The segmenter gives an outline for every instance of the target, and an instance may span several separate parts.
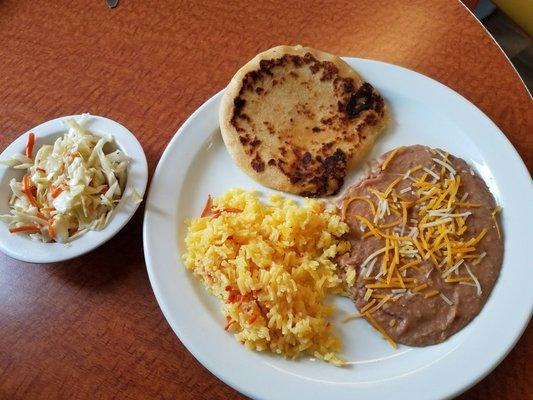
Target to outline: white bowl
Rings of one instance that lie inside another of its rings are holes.
[[[85,125],[93,134],[99,136],[110,135],[114,138],[115,146],[124,152],[130,159],[125,191],[106,227],[100,231],[90,231],[66,244],[56,243],[44,243],[33,240],[25,234],[13,234],[8,231],[8,225],[0,221],[0,250],[10,256],[19,260],[34,263],[49,263],[67,260],[84,254],[98,247],[113,237],[132,217],[139,205],[132,197],[132,187],[143,197],[146,187],[148,174],[147,161],[143,150],[137,139],[128,129],[116,122],[100,116],[91,116]],[[23,134],[8,146],[0,155],[0,159],[5,159],[16,153],[24,153],[28,132],[33,132],[36,137],[34,153],[43,145],[52,143],[69,130],[64,121],[69,118],[79,119],[82,115],[74,115],[57,118],[38,125]],[[0,166],[0,214],[8,214],[10,209],[9,204],[11,193],[9,182],[12,178],[21,179],[26,170],[18,170],[4,166]]]

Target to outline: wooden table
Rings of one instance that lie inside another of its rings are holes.
[[[410,68],[443,82],[476,104],[507,134],[529,167],[533,168],[533,110],[531,98],[510,63],[480,24],[463,6],[453,0],[381,1],[339,1],[332,5],[317,2],[265,1],[260,2],[206,1],[204,5],[191,1],[160,0],[156,2],[122,0],[117,8],[110,11],[103,1],[54,1],[0,0],[0,149],[5,148],[12,140],[31,127],[56,116],[88,112],[117,120],[136,134],[145,149],[151,173],[172,135],[193,111],[227,83],[237,68],[258,52],[280,43],[301,43],[338,54],[381,60]],[[0,253],[0,398],[13,399],[112,399],[203,399],[244,398],[205,370],[184,348],[164,320],[153,295],[145,269],[142,250],[142,209],[112,242],[81,258],[54,265],[35,265],[18,262]],[[495,371],[461,398],[467,399],[504,398],[524,399],[532,395],[531,366],[533,339],[529,329],[514,349]]]

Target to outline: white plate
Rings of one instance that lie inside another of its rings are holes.
[[[221,93],[217,94],[197,110],[178,131],[165,150],[154,175],[146,206],[144,225],[144,251],[149,277],[158,302],[167,320],[181,341],[198,360],[224,382],[251,397],[263,399],[350,399],[361,398],[384,399],[436,399],[457,395],[485,376],[505,357],[521,335],[531,315],[533,304],[531,285],[533,278],[528,244],[531,240],[533,189],[530,177],[521,159],[504,135],[481,111],[449,88],[420,74],[389,64],[367,60],[347,58],[363,77],[377,87],[390,105],[394,116],[394,123],[378,141],[369,158],[373,158],[397,146],[419,143],[442,148],[467,160],[485,180],[503,210],[503,230],[505,234],[505,256],[501,275],[484,309],[467,327],[443,343],[423,348],[400,347],[395,351],[363,320],[338,325],[344,344],[344,357],[355,362],[348,368],[339,368],[307,358],[292,361],[266,354],[248,351],[223,329],[224,323],[218,300],[211,297],[183,266],[180,257],[184,250],[185,218],[199,215],[208,194],[218,195],[233,187],[257,188],[264,194],[272,191],[257,184],[235,166],[225,149],[218,128],[218,109]],[[349,300],[338,298],[334,301],[342,311],[353,313],[354,307]],[[348,184],[354,179],[353,175],[347,178]]]
[[[131,188],[134,187],[140,196],[143,196],[146,188],[148,171],[145,154],[140,144],[133,134],[123,126],[116,122],[100,116],[91,116],[84,126],[88,128],[94,135],[111,135],[115,141],[115,146],[122,150],[130,159],[126,188],[123,195],[106,227],[101,231],[90,231],[78,237],[68,244],[52,243],[44,243],[31,240],[27,235],[9,233],[7,224],[0,222],[0,250],[12,257],[23,261],[37,263],[48,263],[57,262],[73,258],[89,252],[112,238],[130,219],[138,208],[139,204],[133,200]],[[33,132],[36,137],[34,153],[44,144],[52,144],[59,137],[68,131],[68,127],[63,121],[68,118],[78,119],[82,115],[62,117],[45,122],[23,134],[8,146],[0,155],[0,159],[5,159],[16,153],[24,153],[29,132]],[[15,177],[19,182],[26,171],[0,166],[0,214],[8,214],[10,193],[9,181]]]

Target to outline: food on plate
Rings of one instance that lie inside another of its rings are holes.
[[[350,227],[351,251],[339,257],[340,268],[355,268],[357,277],[350,290],[352,298],[360,312],[394,347],[396,342],[417,346],[423,346],[441,342],[465,326],[480,312],[498,277],[503,258],[503,243],[496,215],[500,210],[483,180],[475,174],[465,161],[442,151],[417,145],[398,148],[386,154],[381,164],[364,180],[347,190],[341,202],[341,213]]]
[[[127,181],[128,157],[119,149],[109,152],[104,152],[104,145],[114,142],[111,136],[95,136],[84,126],[89,117],[85,115],[77,122],[73,119],[66,120],[70,130],[50,145],[42,145],[33,156],[36,137],[29,132],[25,154],[16,154],[1,163],[26,172],[20,182],[13,178],[10,182],[11,193],[10,206],[10,214],[0,216],[1,220],[9,225],[9,232],[28,234],[32,239],[44,242],[68,242],[90,230],[102,230],[110,220],[113,211],[121,198]]]
[[[344,363],[337,355],[341,348],[341,344],[328,318],[333,308],[324,301],[327,294],[343,292],[344,286],[333,259],[349,250],[349,243],[342,238],[348,232],[348,226],[342,222],[334,207],[327,208],[322,202],[307,199],[303,207],[278,195],[270,196],[270,204],[262,204],[257,193],[235,189],[217,198],[209,197],[201,216],[188,221],[184,262],[210,293],[223,300],[222,312],[225,318],[225,330],[234,333],[236,339],[249,349],[271,352],[292,358],[306,353],[335,364]]]
[[[389,112],[380,94],[353,69],[338,57],[312,48],[299,46],[278,46],[257,55],[237,72],[226,89],[221,103],[219,116],[221,133],[227,149],[238,166],[259,183],[272,188],[309,197],[323,196],[335,194],[343,184],[346,173],[364,157],[389,120]]]

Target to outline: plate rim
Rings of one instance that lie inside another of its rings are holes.
[[[251,397],[259,395],[250,391],[239,382],[220,372],[212,363],[210,359],[199,354],[187,336],[181,334],[181,329],[173,324],[174,320],[165,306],[165,301],[156,280],[155,271],[151,263],[149,231],[150,219],[150,205],[152,201],[152,189],[161,172],[163,162],[171,154],[171,150],[180,139],[182,134],[199,114],[219,100],[224,90],[224,88],[206,101],[191,114],[172,137],[161,156],[152,178],[152,185],[148,193],[143,221],[143,246],[145,261],[150,282],[160,309],[174,332],[190,353],[215,376],[239,392]],[[505,152],[513,158],[513,165],[531,179],[529,172],[519,154],[510,141],[494,122],[476,106],[463,96],[447,86],[429,77],[401,66],[380,61],[351,57],[342,57],[347,61],[355,63],[374,63],[396,68],[402,73],[415,74],[417,78],[446,91],[461,103],[461,108],[466,109],[471,113],[476,113],[483,122],[489,124],[494,131],[498,133],[497,137],[506,144]],[[504,350],[499,352],[497,357],[491,361],[490,365],[485,365],[463,384],[453,386],[449,389],[445,389],[442,397],[447,398],[455,396],[469,389],[493,371],[514,347],[528,325],[533,308],[533,299],[531,299],[528,318],[523,318],[518,330],[514,330],[513,340],[503,347]]]

